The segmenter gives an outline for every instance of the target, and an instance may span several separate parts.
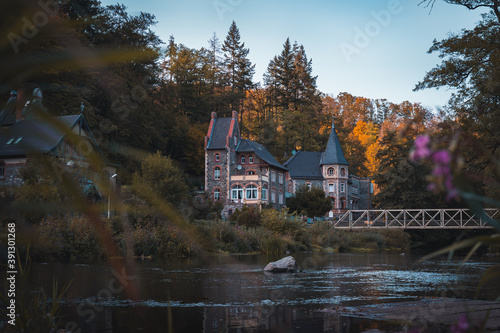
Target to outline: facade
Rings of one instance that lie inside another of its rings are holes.
[[[116,182],[113,176],[116,171],[116,165],[111,164],[102,153],[85,119],[83,114],[54,117],[48,116],[42,104],[42,94],[39,89],[35,89],[32,100],[24,100],[23,95],[13,91],[5,106],[0,113],[0,188],[21,185],[22,181],[18,174],[19,168],[27,164],[29,155],[34,153],[48,155],[55,157],[68,169],[77,170],[82,176],[83,188],[89,191],[96,188],[94,184],[107,184]],[[88,162],[92,156],[93,163]]]
[[[212,112],[210,124],[205,140],[205,192],[214,200],[224,202],[223,216],[229,216],[237,208],[241,209],[244,205],[251,206],[270,206],[278,208],[285,206],[285,199],[287,168],[282,165],[259,143],[241,138],[238,122],[238,113],[233,110],[231,118],[218,118],[216,113]]]
[[[325,151],[323,152],[313,152],[299,151],[283,164],[289,170],[287,180],[287,191],[292,195],[300,186],[317,187],[321,187],[332,200],[332,209],[328,217],[333,217],[335,213],[341,213],[350,209],[371,209],[371,180],[368,178],[362,178],[349,174],[349,165],[344,155],[332,120],[332,127]]]

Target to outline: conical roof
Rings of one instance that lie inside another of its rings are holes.
[[[348,165],[348,163],[344,156],[334,125],[334,121],[332,118],[332,126],[331,131],[327,145],[325,150],[322,154],[321,158],[320,165],[333,165],[337,164]]]

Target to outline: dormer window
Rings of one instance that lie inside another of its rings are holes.
[[[327,172],[328,176],[332,176],[336,173],[335,172],[334,168],[328,168]]]
[[[218,162],[220,161],[220,155],[221,154],[217,153],[215,155],[215,161]]]
[[[246,157],[245,156],[241,156],[241,164],[245,164],[246,162]]]
[[[345,168],[341,168],[341,172],[340,172],[342,177],[345,177],[345,172],[346,174]]]

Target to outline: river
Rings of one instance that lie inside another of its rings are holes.
[[[452,260],[438,259],[418,263],[418,256],[383,253],[301,253],[294,255],[301,271],[289,274],[269,274],[263,272],[263,267],[270,261],[280,259],[261,255],[222,255],[199,258],[174,258],[160,261],[150,260],[136,260],[121,272],[114,271],[108,263],[85,265],[46,263],[32,265],[29,283],[32,289],[42,286],[49,293],[55,276],[60,285],[73,281],[64,300],[63,313],[68,328],[75,332],[205,332],[362,332],[370,329],[397,330],[402,324],[363,317],[355,313],[358,306],[392,303],[439,297],[492,300],[500,294],[500,284],[498,279],[492,281],[476,295],[477,287],[483,273],[489,268],[500,263],[499,257],[474,257],[462,266],[459,259]],[[130,299],[123,290],[123,284],[133,285],[137,291],[137,299]]]

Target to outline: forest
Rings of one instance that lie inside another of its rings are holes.
[[[291,37],[283,41],[282,51],[270,60],[262,81],[258,81],[244,41],[245,32],[239,30],[236,22],[232,22],[225,37],[207,34],[207,46],[195,50],[172,37],[163,42],[153,31],[157,19],[151,14],[130,15],[124,5],[103,6],[98,0],[74,0],[41,8],[39,4],[23,1],[22,5],[2,4],[3,10],[11,13],[5,23],[8,42],[2,45],[2,81],[0,87],[1,103],[5,102],[11,89],[24,89],[28,92],[37,86],[43,90],[45,107],[54,115],[77,114],[81,109],[103,151],[111,161],[120,165],[120,179],[124,186],[131,183],[145,156],[157,152],[172,159],[185,173],[192,189],[203,186],[204,158],[204,139],[212,111],[216,111],[220,117],[229,115],[232,110],[238,111],[242,136],[261,142],[281,163],[298,150],[323,150],[333,117],[352,174],[371,178],[376,186],[375,206],[383,208],[428,208],[465,205],[457,195],[442,196],[458,189],[492,199],[498,199],[498,150],[500,138],[497,128],[500,119],[500,54],[499,49],[500,19],[498,3],[488,1],[445,1],[475,9],[471,3],[492,9],[473,29],[461,31],[431,45],[429,52],[437,52],[444,61],[422,76],[422,81],[416,83],[415,90],[439,87],[454,87],[456,91],[449,103],[440,110],[428,110],[418,103],[393,103],[385,99],[370,99],[345,92],[333,96],[318,90],[312,62],[302,44]],[[415,139],[423,135],[428,135],[432,151],[449,151],[445,173],[431,157],[421,164],[410,159]],[[37,22],[41,9],[45,12],[45,20]],[[426,0],[426,4],[431,7],[433,0]]]

